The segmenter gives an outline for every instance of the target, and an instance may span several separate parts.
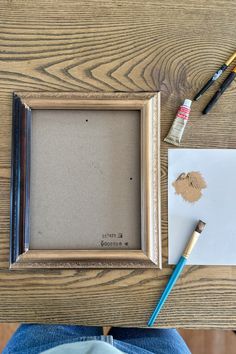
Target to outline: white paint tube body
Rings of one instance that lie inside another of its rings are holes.
[[[175,119],[169,131],[167,137],[163,140],[165,141],[174,145],[175,145],[179,146],[184,132],[185,127],[187,123],[191,109],[190,106],[191,108],[192,101],[188,99],[185,99],[184,103],[180,107],[178,111]]]

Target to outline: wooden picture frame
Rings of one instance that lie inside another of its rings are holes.
[[[24,93],[13,94],[12,148],[11,202],[10,260],[10,269],[45,268],[144,268],[161,267],[161,235],[160,210],[160,93],[52,93]],[[141,129],[140,127],[141,139],[140,163],[141,167],[140,175],[141,217],[141,249],[130,250],[126,249],[81,249],[30,249],[30,190],[31,158],[31,135],[32,113],[36,110],[74,110],[116,110],[121,111],[138,110],[140,114]]]

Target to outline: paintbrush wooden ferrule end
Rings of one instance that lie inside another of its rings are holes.
[[[206,223],[201,220],[199,220],[193,233],[186,247],[182,256],[186,259],[188,259],[192,251],[198,240],[200,236],[200,235],[205,227]]]

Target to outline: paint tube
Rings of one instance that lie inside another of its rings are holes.
[[[184,130],[188,120],[191,109],[191,107],[192,101],[189,99],[185,99],[184,103],[180,107],[178,111],[174,121],[171,127],[167,136],[164,140],[166,142],[170,143],[174,145],[180,145]]]

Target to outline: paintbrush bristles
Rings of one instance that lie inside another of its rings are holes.
[[[203,230],[206,224],[207,223],[205,223],[202,221],[200,219],[195,229],[196,232],[201,233]]]

